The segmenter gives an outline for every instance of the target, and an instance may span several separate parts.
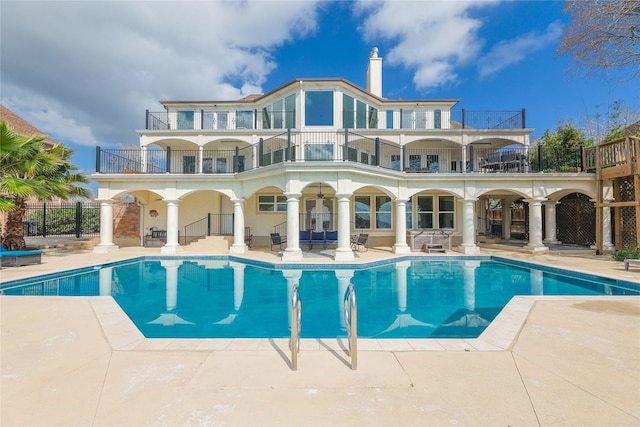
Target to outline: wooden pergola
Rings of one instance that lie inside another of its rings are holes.
[[[613,209],[613,222],[615,230],[615,249],[631,249],[636,246],[640,246],[640,163],[638,157],[640,150],[640,137],[629,136],[585,149],[586,170],[595,170],[597,183],[596,206],[596,249],[598,253],[603,253],[603,231],[604,207]],[[613,194],[609,191],[611,182],[613,187]],[[635,223],[633,229],[629,227]],[[627,215],[623,215],[625,211]]]

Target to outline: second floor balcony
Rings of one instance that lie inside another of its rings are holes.
[[[584,150],[580,147],[558,150],[546,149],[541,146],[532,147],[513,145],[494,148],[474,144],[456,147],[429,145],[424,143],[401,145],[393,144],[346,130],[339,132],[295,132],[290,130],[266,139],[261,138],[258,144],[237,146],[232,149],[211,149],[200,147],[193,149],[178,149],[153,147],[137,149],[103,149],[97,146],[96,157],[96,172],[103,174],[235,174],[288,162],[333,162],[348,165],[357,164],[410,174],[423,173],[519,173],[585,171],[585,161]]]

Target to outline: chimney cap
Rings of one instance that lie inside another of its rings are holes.
[[[377,58],[378,56],[378,49],[377,47],[373,47],[370,53],[370,58]]]

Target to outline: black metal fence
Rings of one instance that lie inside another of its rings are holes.
[[[44,237],[50,236],[89,237],[99,236],[100,228],[100,204],[93,202],[79,202],[71,203],[65,202],[61,203],[41,202],[42,203],[28,204],[26,208],[24,224],[24,235],[31,237],[39,236]]]

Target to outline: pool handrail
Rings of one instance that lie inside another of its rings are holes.
[[[298,286],[297,284],[293,287],[291,299],[291,337],[290,341],[291,359],[291,369],[296,372],[297,369],[297,358],[300,346],[301,316],[302,305],[299,294]]]
[[[357,303],[354,283],[350,283],[345,293],[343,303],[345,323],[347,332],[349,348],[349,353],[351,360],[351,370],[357,370]]]

